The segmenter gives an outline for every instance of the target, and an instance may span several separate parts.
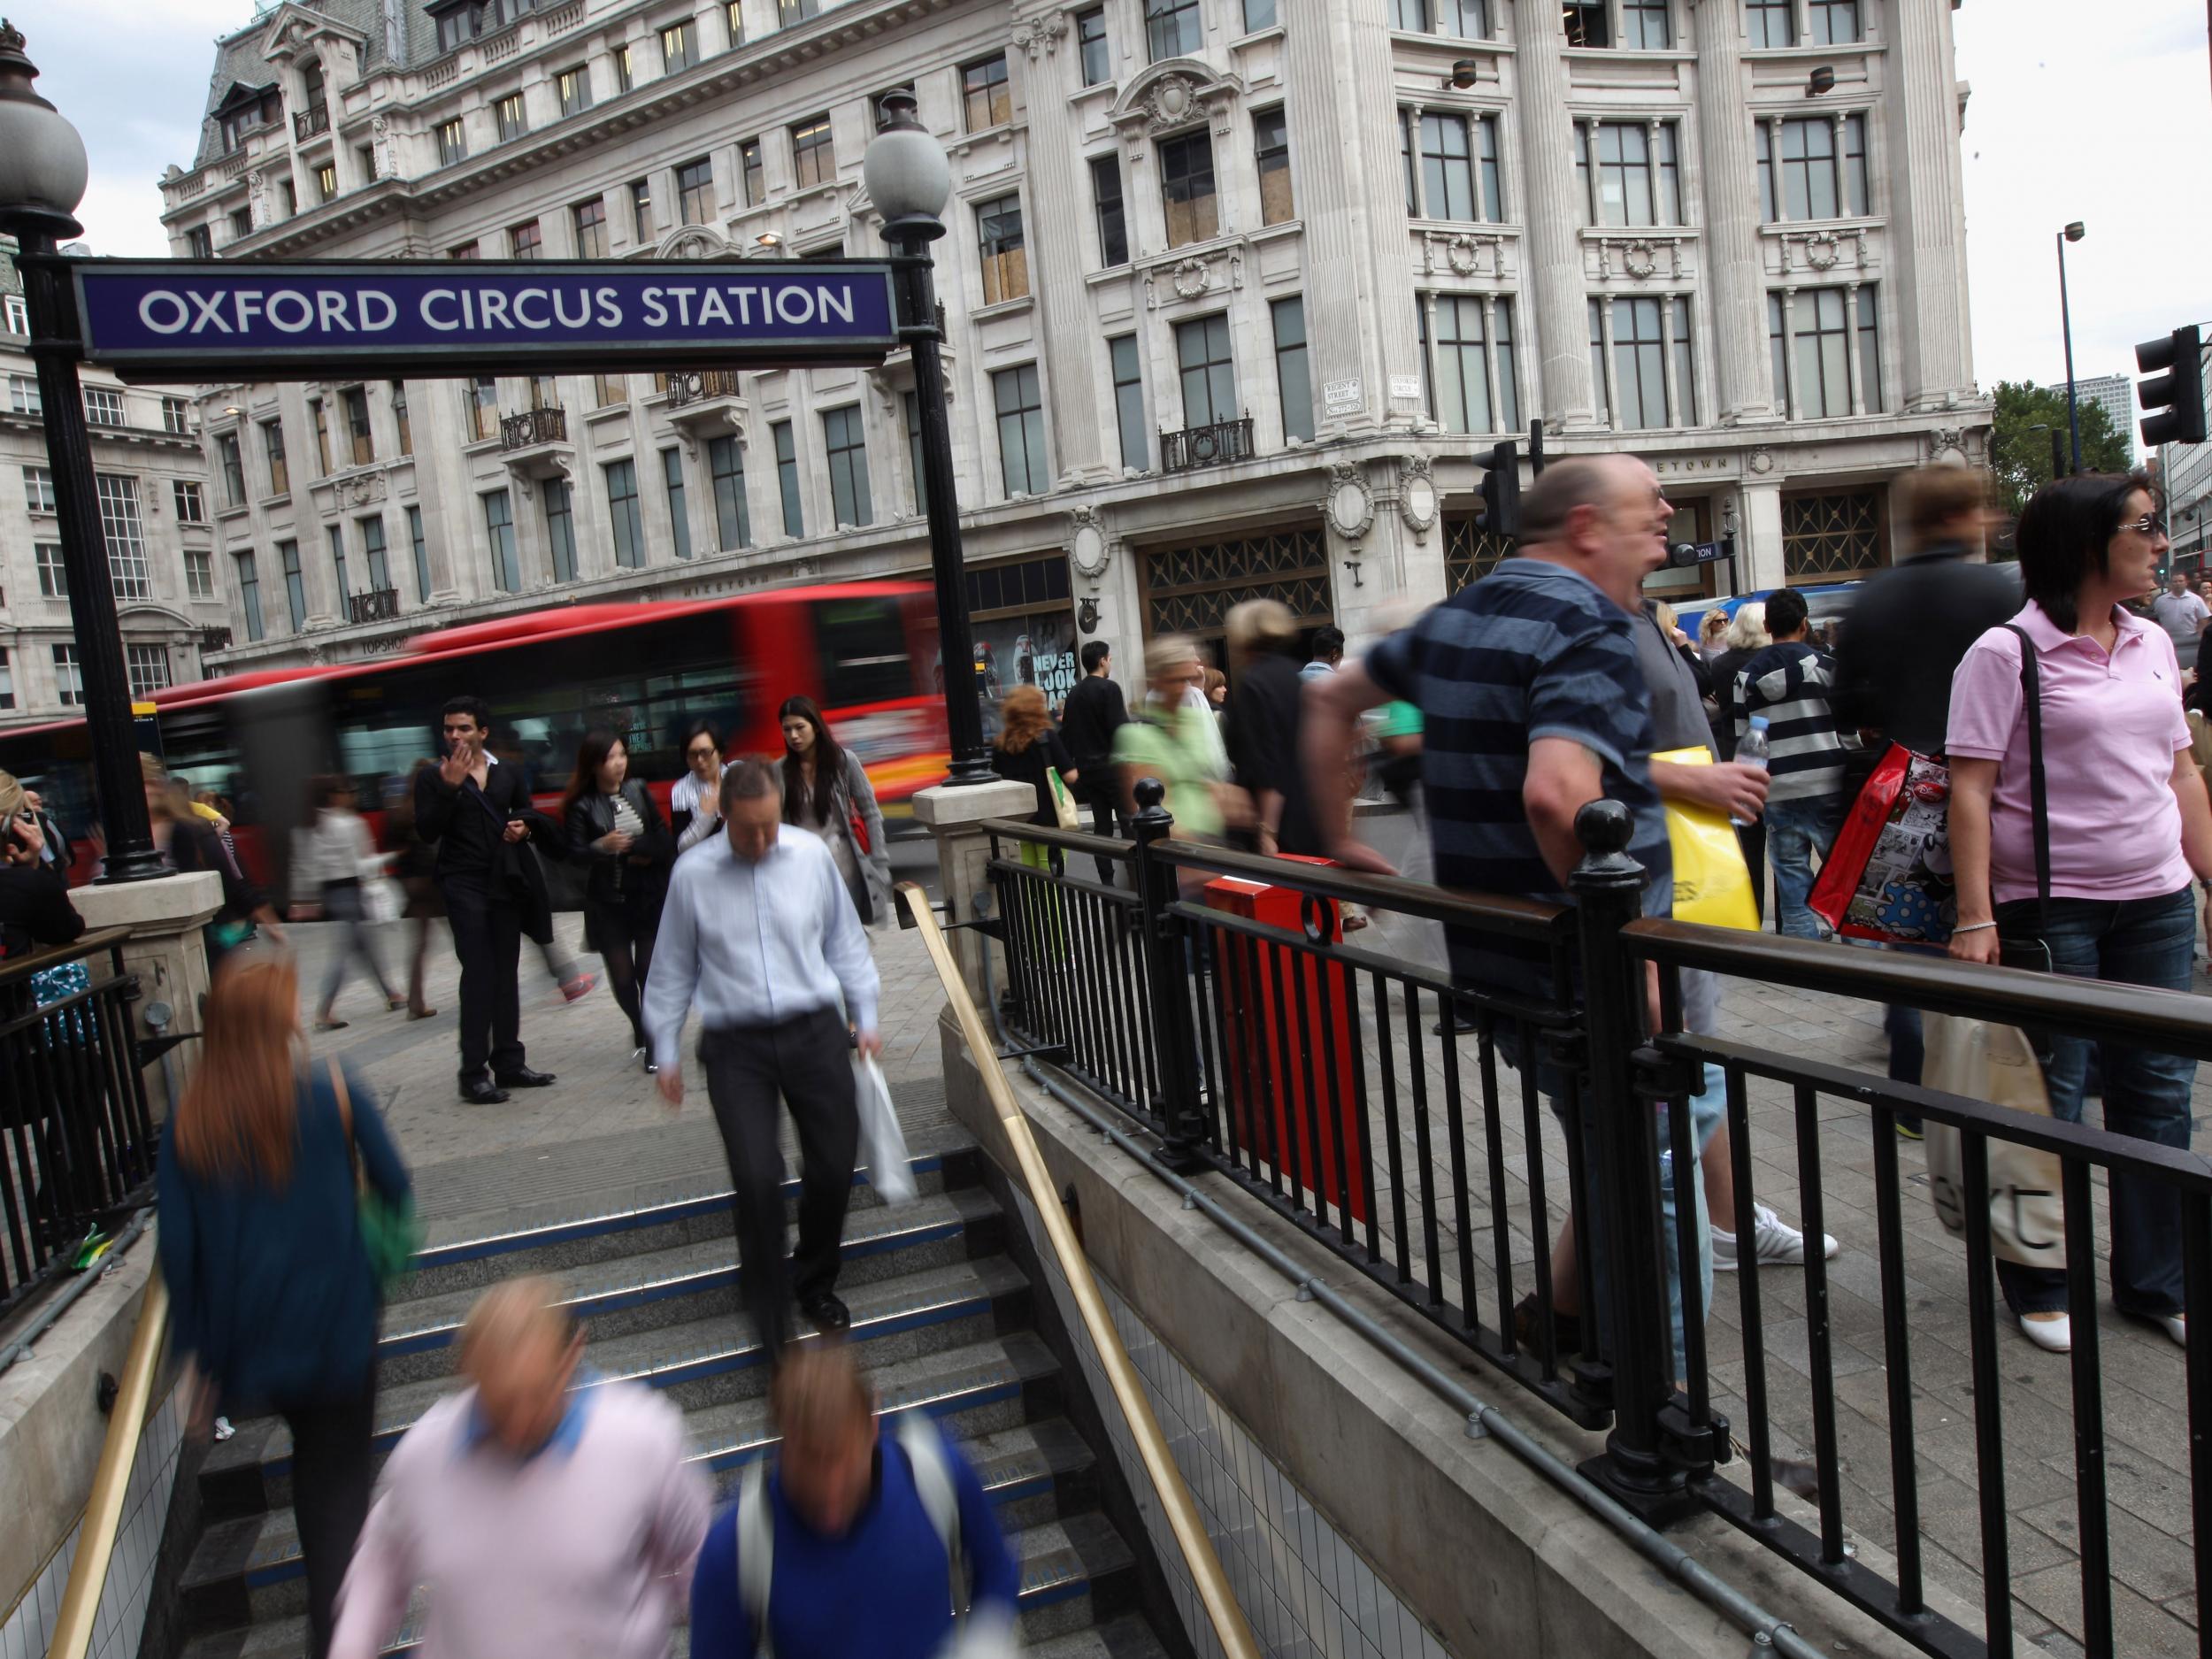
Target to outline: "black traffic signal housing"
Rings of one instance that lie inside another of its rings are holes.
[[[1485,534],[1515,540],[1520,533],[1520,486],[1517,442],[1509,440],[1498,442],[1491,449],[1480,492],[1482,504],[1481,525]]]
[[[2141,439],[2147,449],[2171,443],[2201,443],[2208,441],[2201,340],[2200,326],[2193,325],[2173,330],[2168,338],[2139,343],[2134,349],[2139,370],[2155,377],[2138,382],[2138,399],[2146,413],[2140,423]]]

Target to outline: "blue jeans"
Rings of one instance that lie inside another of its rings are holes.
[[[2173,990],[2190,989],[2195,928],[2193,887],[2166,896],[2120,901],[2053,898],[2041,937],[2049,949],[2051,969],[2057,973]],[[2153,1317],[2183,1310],[2182,1209],[2177,1190],[2158,1179],[2116,1170],[2110,1177],[2110,1270],[2114,1302],[2124,1311]],[[2191,1094],[2196,1061],[2101,1041],[2094,1045],[2102,1072],[2105,1127],[2111,1132],[2185,1150],[2192,1140]],[[2093,1042],[2085,1038],[2036,1031],[2053,1117],[2078,1123]],[[2008,1302],[2019,1311],[2057,1310],[2067,1307],[2062,1271],[2024,1268],[2001,1260],[1998,1264]],[[1997,905],[1995,915],[2008,945],[2036,937],[2037,902],[2027,900]]]
[[[1844,805],[1841,796],[1825,795],[1806,799],[1778,802],[1770,798],[1764,811],[1768,857],[1775,876],[1778,932],[1785,935],[1817,940],[1824,937],[1827,930],[1806,906],[1813,879],[1815,857],[1824,861],[1839,828]]]

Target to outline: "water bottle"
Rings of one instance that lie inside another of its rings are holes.
[[[1750,717],[1747,733],[1740,740],[1734,757],[1738,763],[1756,766],[1763,772],[1768,769],[1770,757],[1769,720],[1765,716]],[[1747,827],[1752,821],[1732,815],[1731,823],[1738,828]]]

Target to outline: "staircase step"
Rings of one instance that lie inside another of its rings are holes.
[[[1167,1659],[1167,1649],[1140,1614],[1128,1614],[1102,1624],[1078,1630],[1029,1645],[1025,1650],[1025,1659]]]
[[[679,1322],[688,1316],[691,1299],[718,1292],[734,1294],[738,1282],[736,1244],[726,1227],[718,1237],[556,1271],[566,1306],[599,1338],[609,1338]],[[849,1217],[841,1286],[849,1288],[899,1274],[995,1252],[1003,1236],[1003,1217],[980,1187],[930,1195],[897,1208],[878,1206],[856,1211]],[[396,1301],[386,1309],[379,1346],[380,1378],[387,1386],[449,1372],[454,1365],[453,1342],[480,1290],[472,1288]]]

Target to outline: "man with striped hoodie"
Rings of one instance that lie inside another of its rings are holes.
[[[1747,733],[1754,717],[1767,721],[1771,781],[1765,815],[1769,860],[1774,872],[1778,932],[1793,936],[1819,940],[1825,929],[1807,906],[1816,859],[1824,861],[1838,832],[1845,806],[1843,747],[1830,703],[1837,682],[1833,660],[1808,641],[1807,604],[1801,595],[1785,588],[1768,596],[1765,615],[1772,642],[1740,670],[1734,700],[1739,741]]]

